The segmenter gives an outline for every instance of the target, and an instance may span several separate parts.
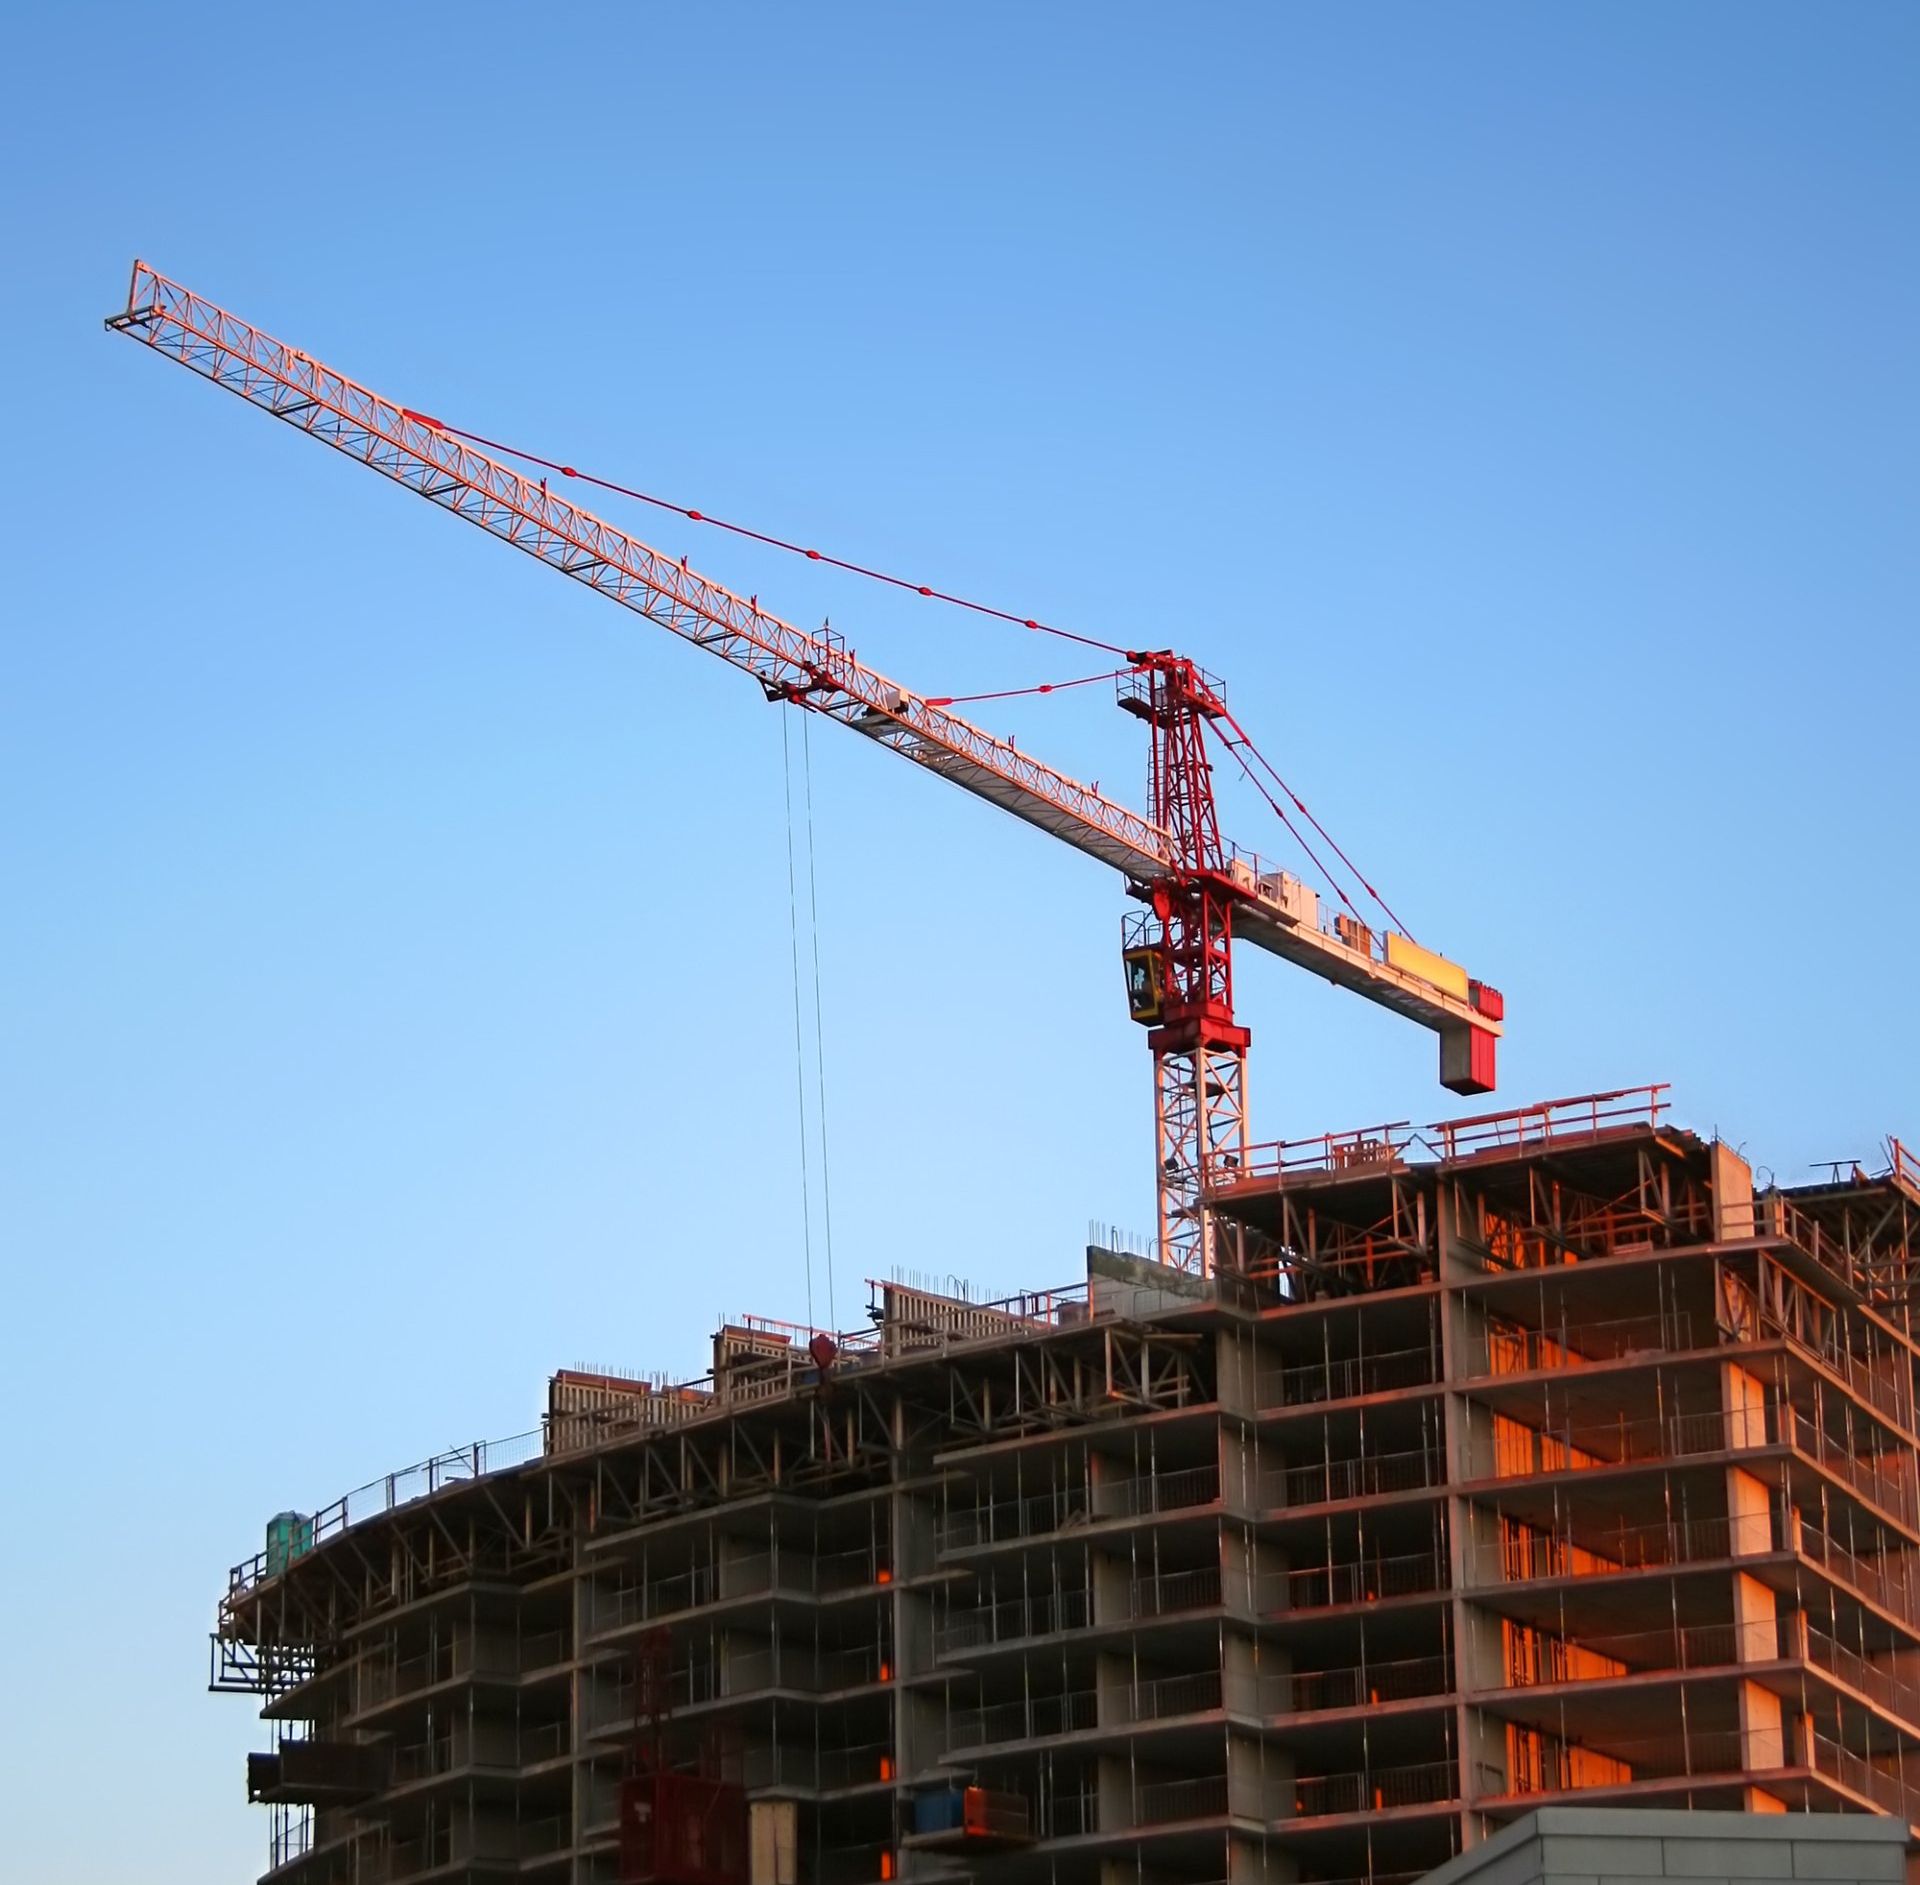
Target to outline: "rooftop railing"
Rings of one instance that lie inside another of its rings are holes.
[[[1447,1162],[1498,1149],[1522,1150],[1579,1141],[1617,1132],[1656,1128],[1668,1110],[1668,1082],[1543,1102],[1521,1108],[1436,1122],[1421,1129],[1403,1121],[1249,1147],[1242,1153],[1216,1156],[1207,1163],[1207,1184],[1224,1190],[1242,1182],[1283,1180],[1311,1175],[1403,1167],[1416,1157]]]
[[[548,1424],[522,1432],[453,1448],[367,1482],[319,1509],[297,1551],[270,1557],[264,1550],[230,1568],[227,1604],[339,1533],[461,1483],[528,1464],[548,1451]],[[591,1445],[611,1438],[634,1439],[724,1411],[736,1402],[776,1398],[818,1381],[819,1371],[806,1346],[816,1329],[750,1314],[738,1322],[752,1333],[788,1343],[783,1350],[770,1345],[762,1367],[740,1371],[739,1380],[724,1387],[711,1373],[680,1385],[635,1381],[632,1409],[598,1407],[562,1419],[592,1432]],[[951,1298],[957,1306],[1040,1330],[1081,1325],[1096,1318],[1086,1282],[1056,1289],[1020,1292],[976,1303],[963,1294]],[[834,1367],[843,1370],[876,1365],[887,1358],[884,1327],[829,1334],[835,1345]],[[1180,1306],[1158,1291],[1120,1291],[1106,1313],[1138,1316]],[[876,1293],[889,1285],[874,1282]]]
[[[1514,1109],[1439,1122],[1428,1129],[1438,1142],[1439,1156],[1446,1162],[1494,1149],[1528,1148],[1591,1137],[1610,1131],[1656,1128],[1669,1109],[1669,1083],[1661,1083],[1548,1101]]]
[[[1216,1157],[1208,1173],[1215,1184],[1230,1185],[1238,1180],[1284,1178],[1398,1165],[1420,1138],[1408,1122],[1402,1121],[1346,1131],[1251,1146],[1236,1159],[1231,1155]]]

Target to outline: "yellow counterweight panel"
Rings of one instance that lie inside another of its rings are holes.
[[[1469,998],[1469,977],[1464,969],[1393,931],[1385,934],[1386,956],[1389,965],[1403,970],[1464,1001]]]

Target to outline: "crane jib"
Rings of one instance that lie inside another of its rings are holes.
[[[895,748],[923,764],[952,759],[951,776],[974,791],[990,780],[996,802],[1044,800],[1023,813],[1077,847],[1123,870],[1165,868],[1170,842],[1150,821],[863,665],[839,646],[784,621],[465,443],[140,264],[126,311],[109,319],[108,327],[134,338],[266,411],[750,673],[776,695],[804,694],[814,709],[848,721],[896,723],[913,737]]]
[[[138,262],[125,309],[105,324],[752,676],[771,699],[830,717],[1123,873],[1142,906],[1123,925],[1130,1011],[1150,1028],[1161,1157],[1157,1167],[1162,1261],[1205,1272],[1216,1264],[1209,1174],[1244,1171],[1246,1030],[1234,1021],[1230,943],[1237,938],[1292,962],[1440,1034],[1442,1083],[1461,1093],[1491,1091],[1504,1003],[1498,992],[1395,930],[1372,930],[1353,907],[1323,916],[1316,893],[1221,839],[1207,748],[1209,724],[1224,719],[1243,748],[1248,745],[1211,677],[1170,650],[1129,655],[1120,701],[1151,730],[1150,813],[1135,812],[860,663],[837,635],[803,631],[548,489],[419,411],[388,400]]]

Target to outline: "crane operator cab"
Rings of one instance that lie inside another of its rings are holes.
[[[1157,1025],[1162,1019],[1165,983],[1162,951],[1148,946],[1123,949],[1123,962],[1130,1016],[1135,1022],[1149,1026]]]

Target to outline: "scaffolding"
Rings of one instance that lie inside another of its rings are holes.
[[[213,1684],[256,1694],[276,1739],[248,1776],[271,1817],[270,1877],[288,1881],[532,1878],[715,1885],[945,1885],[992,1865],[1009,1885],[1265,1885],[1412,1878],[1538,1804],[1566,1798],[1920,1815],[1920,1352],[1910,1318],[1920,1187],[1904,1146],[1809,1185],[1758,1189],[1738,1156],[1671,1125],[1662,1088],[1644,1088],[1427,1128],[1383,1127],[1267,1149],[1216,1175],[1209,1198],[1249,1251],[1246,1268],[1203,1281],[1108,1244],[1088,1247],[1086,1283],[989,1302],[925,1277],[875,1282],[865,1329],[830,1333],[744,1316],[721,1326],[709,1375],[682,1384],[563,1370],[541,1434],[445,1454],[322,1509],[231,1574],[214,1633]]]

